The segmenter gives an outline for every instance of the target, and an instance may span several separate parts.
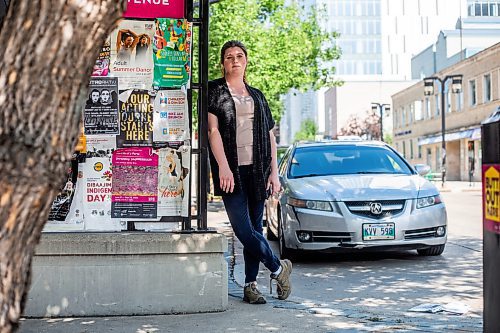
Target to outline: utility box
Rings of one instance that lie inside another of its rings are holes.
[[[481,137],[482,143],[482,176],[483,198],[483,249],[484,253],[483,260],[484,308],[484,332],[500,332],[500,321],[498,317],[500,312],[500,106],[488,119],[482,123]]]

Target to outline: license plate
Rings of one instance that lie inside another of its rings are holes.
[[[363,240],[391,240],[395,239],[395,227],[394,223],[378,223],[376,224],[363,224],[362,227],[363,236]]]

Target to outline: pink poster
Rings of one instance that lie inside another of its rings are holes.
[[[112,218],[156,218],[157,214],[158,176],[158,155],[153,154],[152,148],[128,148],[115,150],[112,156],[113,181],[112,186]]]
[[[163,17],[176,18],[184,18],[184,0],[128,0],[127,8],[123,15],[124,17],[131,18],[159,18]]]

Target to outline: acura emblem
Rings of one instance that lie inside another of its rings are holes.
[[[379,203],[370,203],[370,212],[373,214],[378,215],[382,213],[382,205]]]

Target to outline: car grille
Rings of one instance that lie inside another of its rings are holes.
[[[425,238],[436,237],[436,233],[437,227],[430,227],[432,228],[428,228],[409,230],[405,231],[405,240],[418,239]]]
[[[375,219],[380,219],[393,216],[398,214],[402,212],[404,208],[406,200],[382,200],[378,201],[374,200],[375,201],[349,201],[345,202],[346,206],[352,214]],[[370,210],[370,203],[380,203],[382,206],[382,214],[373,214]]]
[[[314,232],[310,232],[312,236],[312,242],[340,242],[338,243],[347,242],[351,242],[351,237],[350,233],[346,232],[330,232],[312,231]]]

